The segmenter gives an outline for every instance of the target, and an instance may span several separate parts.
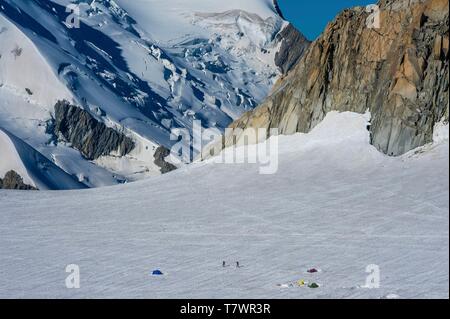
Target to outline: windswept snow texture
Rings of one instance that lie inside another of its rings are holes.
[[[108,188],[57,193],[47,192],[28,193],[0,191],[0,270],[0,297],[69,297],[206,298],[374,298],[449,298],[449,158],[448,125],[437,128],[437,142],[398,158],[391,158],[378,153],[369,143],[366,116],[349,113],[331,113],[310,133],[280,138],[280,165],[278,174],[260,176],[256,165],[226,165],[199,163],[150,180]],[[65,289],[67,264],[79,264],[81,275],[81,289]],[[381,272],[381,289],[366,289],[366,266],[377,264]],[[320,284],[320,288],[313,289],[288,286],[300,279]],[[153,269],[160,269],[165,275],[161,277],[150,276]],[[316,274],[306,273],[309,268],[320,269]],[[236,260],[244,267],[237,269],[233,266]],[[222,268],[223,259],[232,266]]]
[[[109,126],[123,130],[137,141],[142,152],[127,157],[127,166],[117,171],[121,159],[97,162],[112,173],[103,172],[100,168],[91,175],[92,167],[83,171],[75,171],[91,164],[69,155],[60,157],[61,165],[70,169],[73,174],[85,174],[87,182],[92,186],[112,185],[119,180],[133,180],[154,174],[151,160],[143,166],[143,159],[153,158],[154,150],[146,148],[148,144],[171,146],[170,133],[172,128],[186,128],[191,130],[193,120],[201,120],[203,127],[223,129],[245,112],[257,106],[268,94],[280,73],[275,64],[275,56],[281,45],[276,36],[288,24],[278,15],[272,0],[221,1],[217,0],[153,0],[145,1],[115,0],[78,1],[60,0],[0,0],[0,99],[8,99],[14,102],[5,106],[0,101],[0,112],[8,121],[10,131],[23,139],[32,139],[31,133],[50,121],[55,101],[65,99],[83,107]],[[43,154],[52,156],[54,151],[63,152],[61,148],[48,148],[42,140],[52,138],[41,131],[40,138],[29,142],[36,148],[44,148]],[[79,4],[80,19],[79,28],[70,28],[73,16],[66,6],[72,3]],[[20,105],[20,110],[33,110],[33,119],[21,112],[16,116],[15,104]],[[19,126],[19,122],[31,130],[24,132]]]
[[[15,136],[0,127],[0,177],[3,177],[8,171],[13,170],[23,177],[25,183],[41,190],[83,189],[88,187],[77,181],[75,177],[69,175],[30,146]]]

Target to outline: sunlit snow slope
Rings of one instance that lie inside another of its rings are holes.
[[[391,158],[378,153],[369,143],[366,116],[349,113],[331,113],[311,133],[280,137],[280,167],[275,175],[259,175],[256,165],[224,165],[205,163],[196,164],[154,179],[121,186],[84,191],[23,193],[0,191],[1,212],[0,217],[0,297],[37,297],[248,298],[270,297],[277,298],[394,298],[449,298],[449,158],[448,125],[436,128],[436,142],[398,158]],[[81,288],[76,290],[65,289],[65,267],[69,264],[79,264],[81,273]],[[381,289],[366,289],[366,266],[377,264],[381,272]],[[319,289],[288,285],[302,279],[320,284]],[[155,269],[160,269],[167,275],[155,278],[149,274]],[[308,274],[307,269],[315,267],[320,271],[316,274]],[[223,259],[232,266],[222,269]],[[233,266],[237,260],[243,267],[238,269]]]
[[[171,146],[170,133],[173,128],[191,128],[194,120],[200,120],[203,126],[221,131],[244,112],[256,107],[267,95],[280,73],[275,61],[276,54],[280,49],[282,39],[276,37],[288,25],[276,11],[273,1],[266,0],[226,1],[197,0],[193,1],[169,0],[128,1],[115,0],[80,1],[58,0],[0,0],[0,124],[49,158],[57,158],[56,164],[70,174],[83,177],[81,181],[91,187],[110,185],[124,180],[133,181],[158,173],[153,164],[154,149],[159,145]],[[96,119],[113,128],[124,132],[136,142],[136,150],[121,158],[102,158],[93,163],[86,160],[68,144],[52,135],[51,128],[55,102],[66,99],[90,112]],[[70,28],[66,6],[72,3],[79,4],[80,28]]]

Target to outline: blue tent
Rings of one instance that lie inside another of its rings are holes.
[[[163,273],[159,270],[154,270],[152,273],[152,275],[157,276],[163,275]]]

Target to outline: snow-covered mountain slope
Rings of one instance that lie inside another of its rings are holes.
[[[71,174],[84,175],[89,186],[100,186],[126,180],[131,181],[159,173],[153,162],[154,151],[158,145],[171,146],[170,133],[172,128],[186,128],[191,130],[193,120],[200,120],[204,127],[222,130],[244,112],[253,108],[263,100],[280,74],[277,57],[284,40],[282,35],[288,24],[277,12],[275,2],[267,0],[231,1],[205,0],[187,1],[175,0],[127,1],[99,0],[90,2],[62,0],[0,0],[0,124],[50,158],[60,153],[58,164]],[[137,142],[134,152],[123,157],[102,158],[94,163],[85,160],[71,145],[53,137],[51,123],[56,101],[64,99],[79,106],[110,127],[123,132]],[[79,4],[79,28],[70,28],[71,14],[65,7],[72,3]],[[305,38],[301,46],[308,44]]]
[[[311,133],[279,137],[280,160],[278,173],[271,175],[259,175],[258,165],[221,165],[202,162],[156,178],[131,184],[91,190],[60,192],[0,192],[0,250],[0,297],[69,297],[210,298],[449,298],[449,156],[448,125],[436,129],[436,142],[397,158],[386,157],[369,144],[366,115],[331,112]],[[80,268],[80,289],[65,289],[65,266],[76,263]],[[366,289],[366,267],[373,264],[380,266],[380,289]],[[302,279],[320,284],[320,288],[298,287],[295,283]],[[160,277],[150,276],[153,269],[160,269],[167,275]],[[308,274],[306,269],[317,268],[320,273]],[[237,269],[233,266],[237,260],[244,267]],[[223,259],[231,266],[222,268]]]
[[[23,179],[25,184],[32,186],[41,190],[47,190],[80,189],[86,188],[86,186],[78,181],[75,177],[68,174],[30,146],[12,134],[0,127],[0,152],[1,156],[0,167],[0,177],[3,177],[7,172],[12,170],[19,174]]]
[[[116,180],[110,172],[89,162],[84,160],[78,152],[63,144],[56,145],[51,141],[53,137],[48,127],[54,112],[54,105],[60,99],[74,100],[72,93],[60,80],[54,72],[52,67],[31,40],[10,21],[0,13],[0,126],[24,141],[71,175],[82,176],[91,176],[91,181],[85,180],[86,185],[91,187],[115,184]],[[15,163],[8,163],[4,154],[0,154],[0,163],[6,167]],[[63,183],[60,187],[64,188],[68,185]]]
[[[240,27],[242,31],[248,30],[249,40],[258,40],[258,36],[261,38],[266,38],[275,34],[264,32],[263,25],[254,22],[272,21],[273,24],[282,22],[278,14],[273,0],[251,0],[247,1],[233,0],[228,1],[216,0],[193,0],[189,1],[181,0],[173,0],[169,1],[161,0],[138,0],[134,1],[120,0],[115,1],[123,8],[157,41],[161,43],[180,42],[181,38],[183,42],[186,38],[199,37],[207,38],[216,31],[197,24],[202,16],[213,17],[220,18],[218,17],[229,16],[228,22],[217,18],[214,22],[210,18],[211,25],[220,28],[220,34],[229,36],[236,31],[235,27]],[[254,20],[248,20],[248,16],[253,16]],[[277,31],[274,27],[273,31]]]

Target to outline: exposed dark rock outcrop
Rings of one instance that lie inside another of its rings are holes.
[[[169,150],[163,146],[159,146],[156,150],[154,156],[155,160],[154,163],[159,167],[162,174],[165,174],[172,171],[177,169],[177,167],[170,163],[166,162],[165,158],[170,155],[170,150]]]
[[[304,35],[297,30],[292,24],[288,24],[277,36],[278,40],[281,41],[281,46],[275,57],[275,63],[280,69],[283,74],[287,74],[296,64],[299,60],[305,53],[311,42],[307,40]]]
[[[59,101],[55,106],[55,121],[54,130],[56,135],[70,143],[83,154],[83,156],[90,160],[95,160],[102,156],[113,154],[119,156],[123,156],[132,151],[135,145],[132,139],[98,121],[86,111],[65,101]]]
[[[35,187],[28,185],[23,182],[23,178],[17,173],[15,171],[11,170],[6,173],[4,179],[0,178],[0,189],[17,190],[37,190]]]
[[[386,154],[396,156],[428,143],[432,141],[434,125],[444,118],[448,121],[449,105],[449,0],[383,0],[379,2],[380,14],[380,28],[368,28],[369,13],[362,7],[346,10],[330,23],[320,38],[313,42],[303,57],[287,77],[278,83],[269,98],[259,107],[248,113],[230,126],[234,128],[258,127],[267,128],[279,128],[280,134],[306,133],[317,125],[329,111],[351,111],[361,113],[371,110],[372,118],[371,132],[373,145]]]
[[[285,19],[281,9],[277,0],[273,0],[274,6],[278,14],[281,18]]]

